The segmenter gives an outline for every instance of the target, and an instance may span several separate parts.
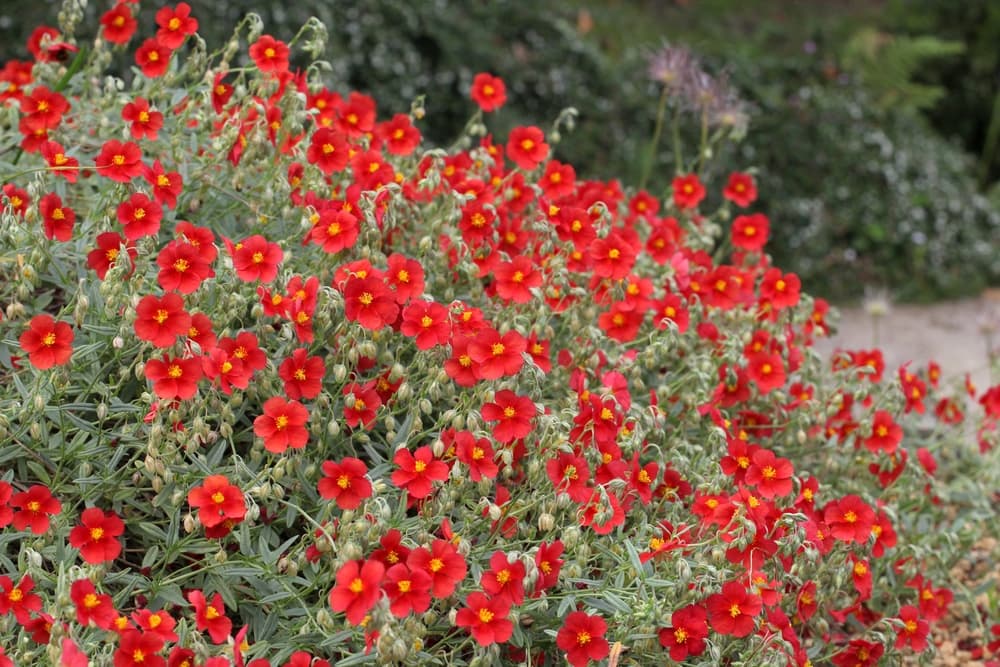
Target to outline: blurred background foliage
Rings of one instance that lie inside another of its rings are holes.
[[[408,109],[413,98],[425,94],[428,114],[420,126],[431,143],[451,143],[473,110],[466,94],[474,73],[488,70],[504,78],[509,87],[509,105],[488,119],[491,130],[502,137],[516,123],[547,125],[568,105],[580,111],[574,132],[564,134],[556,156],[573,162],[584,176],[621,179],[626,186],[635,186],[652,159],[648,190],[663,196],[675,170],[669,145],[649,154],[660,88],[646,76],[648,56],[666,43],[689,46],[709,73],[725,77],[746,103],[751,119],[748,135],[714,163],[726,169],[755,169],[763,199],[754,207],[770,215],[774,239],[769,247],[779,265],[799,273],[811,292],[842,301],[858,297],[867,286],[887,289],[900,300],[928,300],[972,294],[1000,282],[1000,5],[992,0],[761,0],[750,3],[729,0],[389,0],[306,2],[188,0],[210,47],[221,46],[249,7],[263,16],[267,32],[288,40],[312,14],[329,26],[329,85],[338,90],[358,89],[374,96],[385,113]],[[26,57],[25,39],[35,25],[54,24],[61,0],[37,0],[32,3],[0,3],[0,60]],[[82,34],[94,35],[98,17],[111,3],[90,1]],[[143,36],[151,34],[158,3],[144,2],[140,24]],[[689,152],[695,145],[696,127],[683,131]]]

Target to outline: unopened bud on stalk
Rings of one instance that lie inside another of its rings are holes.
[[[412,390],[410,384],[404,381],[397,390],[396,395],[397,400],[401,403],[408,401],[412,394]]]
[[[191,533],[195,531],[197,524],[195,518],[192,514],[189,513],[185,515],[183,521],[183,525],[186,533]]]
[[[555,523],[555,517],[551,514],[547,512],[544,512],[538,516],[538,526],[539,530],[546,532],[553,530]]]

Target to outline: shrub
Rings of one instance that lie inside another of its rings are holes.
[[[180,5],[131,39],[137,70],[130,86],[103,70],[113,47],[100,38],[74,53],[69,32],[46,45],[4,107],[2,256],[0,344],[0,522],[9,551],[0,555],[0,639],[20,664],[206,665],[443,664],[586,664],[592,660],[639,664],[686,659],[691,664],[873,664],[879,656],[928,651],[927,631],[949,608],[948,569],[977,535],[972,522],[991,519],[1000,386],[967,397],[942,387],[930,368],[886,372],[876,351],[843,352],[829,370],[809,347],[829,330],[826,304],[799,292],[799,278],[772,266],[762,249],[767,226],[746,173],[716,184],[687,173],[664,200],[583,177],[549,157],[556,134],[525,125],[491,141],[483,112],[473,113],[466,149],[420,151],[419,105],[409,114],[383,114],[367,95],[325,88],[308,72],[290,71],[288,61],[321,50],[322,27],[313,21],[296,36],[271,36],[250,16],[221,51],[208,54]],[[978,450],[962,429],[978,428]]]

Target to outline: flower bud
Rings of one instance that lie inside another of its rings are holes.
[[[555,523],[555,517],[550,513],[544,512],[538,516],[538,527],[540,531],[548,532],[554,529]]]

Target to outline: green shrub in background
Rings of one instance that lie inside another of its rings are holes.
[[[849,299],[863,292],[866,285],[889,288],[897,299],[913,301],[973,294],[1000,276],[1000,215],[977,190],[969,156],[931,130],[919,115],[900,113],[879,114],[866,94],[856,86],[812,86],[803,88],[781,105],[756,115],[753,135],[739,150],[744,163],[760,165],[760,180],[775,199],[766,203],[775,231],[772,252],[777,264],[805,275],[807,285],[835,299]]]
[[[780,199],[766,203],[774,224],[773,253],[778,263],[800,274],[808,290],[841,300],[859,296],[867,284],[888,288],[899,299],[926,300],[977,292],[984,284],[1000,284],[1000,272],[990,250],[998,244],[996,207],[978,195],[974,170],[960,148],[941,139],[927,123],[893,106],[877,112],[860,76],[846,77],[837,65],[841,48],[859,28],[883,18],[862,7],[840,13],[810,8],[804,20],[780,3],[766,3],[758,13],[718,0],[695,3],[682,11],[645,3],[594,5],[593,22],[580,21],[586,1],[534,6],[512,0],[489,2],[375,0],[364,3],[263,4],[260,13],[274,35],[290,38],[313,13],[329,27],[326,79],[372,95],[382,108],[407,109],[414,98],[425,95],[427,114],[421,125],[428,142],[447,146],[457,137],[467,116],[461,101],[475,71],[491,71],[506,80],[512,101],[497,116],[491,129],[500,134],[521,123],[555,119],[566,106],[582,110],[573,132],[557,145],[556,158],[576,164],[581,174],[638,184],[649,170],[648,190],[664,196],[676,169],[671,150],[648,155],[660,88],[646,77],[646,58],[662,41],[661,29],[677,43],[692,42],[710,72],[728,71],[734,86],[754,109],[750,139],[713,163],[721,169],[756,168],[763,191]],[[956,92],[951,82],[934,72],[947,72],[968,58],[941,59],[918,69],[917,82],[949,87],[933,113],[970,99],[970,116],[981,116],[984,103],[982,78],[991,66],[981,38],[992,26],[979,9],[984,0],[957,17],[940,2],[929,4],[926,15],[901,2],[913,16],[905,24],[897,17],[885,29],[916,34],[933,33],[964,42],[978,81],[972,98]],[[54,16],[59,2],[45,0],[0,19],[0,57],[22,57],[27,28]],[[202,22],[202,34],[210,44],[226,40],[220,26],[232,26],[246,10],[240,3],[190,2]],[[954,110],[945,133],[966,136],[963,120]],[[697,146],[698,127],[680,127],[685,146]],[[95,24],[106,3],[91,1],[85,21]],[[157,6],[144,6],[140,20],[150,25]],[[942,28],[947,19],[962,22],[967,33]]]

